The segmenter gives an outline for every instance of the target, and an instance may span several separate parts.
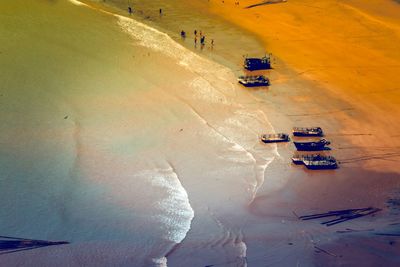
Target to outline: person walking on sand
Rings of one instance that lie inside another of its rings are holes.
[[[194,30],[194,35],[197,36],[197,30]]]
[[[162,15],[163,11],[160,7],[159,11],[160,17]]]
[[[181,37],[184,38],[186,37],[186,34],[184,30],[182,30],[181,33]]]
[[[197,36],[195,36],[194,41],[196,47],[197,45]]]
[[[131,7],[129,5],[128,10],[128,11],[131,16],[132,12],[133,12]]]

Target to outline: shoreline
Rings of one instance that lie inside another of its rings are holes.
[[[289,130],[288,125],[295,123],[302,123],[306,125],[315,120],[326,129],[328,129],[328,136],[334,139],[335,143],[340,142],[339,146],[334,144],[334,153],[338,154],[340,159],[345,159],[351,161],[348,168],[347,163],[335,172],[320,172],[306,171],[296,166],[290,166],[288,170],[282,172],[290,162],[290,153],[293,149],[286,146],[279,146],[279,153],[284,156],[280,161],[272,164],[272,168],[266,171],[267,180],[262,184],[249,207],[249,212],[259,216],[260,206],[264,210],[261,214],[267,214],[275,208],[271,202],[279,206],[288,201],[276,194],[280,192],[285,195],[295,193],[299,199],[300,195],[317,197],[321,203],[312,209],[316,212],[325,209],[357,208],[368,202],[372,205],[381,206],[391,193],[388,188],[399,187],[397,180],[398,173],[375,173],[376,168],[367,161],[363,164],[363,158],[358,156],[359,153],[364,154],[372,153],[369,149],[359,145],[360,139],[365,135],[359,132],[366,131],[358,124],[356,128],[347,126],[356,123],[353,119],[348,122],[350,113],[359,117],[363,116],[363,111],[354,110],[352,100],[326,86],[312,76],[298,77],[298,72],[278,59],[278,68],[269,73],[277,78],[278,83],[271,86],[277,92],[265,95],[263,91],[253,93],[257,101],[265,102],[273,114],[277,115],[278,119],[273,122],[275,128],[284,128]],[[304,103],[296,101],[296,98],[303,98],[315,89],[324,90],[325,99],[334,102],[327,106],[332,110],[320,115],[315,108],[321,107],[320,102],[310,108],[306,107]],[[351,179],[353,184],[364,183],[362,176],[370,176],[369,182],[355,192],[349,191],[349,195],[341,201],[337,201],[334,191],[347,192],[345,179]],[[336,241],[340,241],[341,237],[331,232],[325,233],[330,241],[321,241],[319,245],[338,251],[342,250],[340,243],[334,245]],[[179,244],[169,255],[168,260],[172,265],[177,264],[175,258],[181,258],[185,250],[185,239],[183,244]],[[248,264],[259,261],[252,259],[252,253],[257,253],[265,245],[255,244],[251,245],[247,244],[246,250],[251,253],[247,255]],[[323,183],[317,183],[314,187],[319,188],[324,192],[326,201],[309,189],[310,185],[315,184],[308,179],[322,179]],[[383,187],[373,193],[377,197],[372,199],[362,191],[372,192],[373,185],[386,176]],[[313,257],[309,253],[307,262],[317,264],[332,262],[330,258],[323,257]],[[300,189],[296,189],[283,184],[288,182],[289,177],[295,177],[305,184],[298,184]],[[299,107],[292,106],[289,114],[282,111],[280,105],[284,102],[294,105],[299,104]],[[311,211],[306,208],[308,202],[303,200],[298,203],[298,211],[306,213]],[[330,178],[338,182],[334,190],[324,188]],[[315,115],[291,118],[291,116],[301,111],[315,113]],[[275,224],[273,218],[263,217],[266,223]],[[324,122],[329,114],[335,114],[336,118]],[[246,234],[244,238],[248,239],[254,235],[253,231]],[[348,151],[347,147],[359,147],[354,151]],[[367,235],[360,238],[366,238],[366,244],[371,242]],[[362,255],[366,251],[360,250],[357,255]],[[291,101],[282,100],[289,95]],[[294,208],[284,205],[284,210]],[[382,227],[382,223],[377,223],[375,227]],[[359,236],[351,236],[354,240],[358,240]],[[294,95],[289,91],[297,88]],[[284,96],[277,96],[279,90]],[[275,231],[282,226],[275,225]],[[383,238],[380,242],[385,242],[388,240]],[[370,160],[375,161],[374,154]],[[275,183],[275,186],[271,186],[271,182]],[[310,228],[310,232],[317,229]],[[361,164],[356,160],[360,158]],[[338,128],[343,130],[336,132]],[[280,181],[284,176],[288,177]],[[285,261],[290,262],[291,258]],[[359,198],[356,202],[354,198]],[[286,217],[284,213],[280,215]],[[278,254],[283,252],[278,250]],[[273,100],[268,99],[272,96]],[[366,137],[370,136],[367,132]],[[379,153],[376,157],[380,157]]]
[[[253,197],[252,193],[257,186],[257,166],[271,160],[275,155],[275,146],[263,147],[257,142],[257,133],[270,129],[270,124],[249,93],[237,87],[234,74],[227,68],[180,46],[165,34],[129,20],[126,25],[115,18],[85,7],[76,7],[65,1],[53,3],[29,3],[30,17],[24,16],[24,22],[43,35],[42,42],[36,42],[35,35],[27,35],[17,16],[3,17],[26,42],[10,43],[14,50],[5,50],[6,62],[15,63],[15,49],[19,57],[34,66],[43,61],[42,68],[32,68],[24,86],[19,85],[15,73],[28,64],[6,64],[2,67],[9,76],[12,83],[4,89],[11,107],[5,111],[11,113],[4,125],[11,143],[9,148],[11,155],[44,167],[26,175],[15,165],[5,166],[11,177],[4,182],[28,192],[23,194],[26,201],[37,194],[36,187],[18,187],[29,177],[36,175],[49,180],[59,188],[68,187],[67,192],[48,192],[47,183],[39,184],[40,196],[49,196],[57,201],[40,202],[30,201],[30,205],[18,206],[12,209],[24,214],[29,210],[28,220],[21,220],[20,216],[2,222],[2,230],[16,236],[38,237],[42,239],[70,240],[70,246],[5,255],[1,263],[27,264],[31,258],[44,267],[62,260],[66,264],[74,261],[107,266],[113,261],[121,265],[129,263],[165,265],[165,250],[180,239],[173,237],[185,230],[189,213],[185,206],[185,194],[177,194],[173,181],[177,176],[189,196],[190,205],[196,212],[189,234],[179,249],[193,254],[198,245],[206,247],[194,260],[200,263],[219,260],[222,253],[226,259],[243,261],[246,246],[243,242],[239,223],[246,211],[243,207]],[[52,142],[64,144],[59,157],[68,157],[69,161],[51,157]],[[14,135],[15,115],[19,126],[25,127],[26,135]],[[14,14],[23,1],[5,5],[9,13]],[[53,126],[51,139],[42,139],[40,132]],[[50,233],[29,225],[27,221],[34,221],[43,228],[51,224]],[[33,155],[16,144],[34,144]],[[48,172],[50,166],[60,166],[56,179]],[[50,94],[52,104],[42,108],[44,95]],[[189,258],[172,253],[171,258],[180,261]],[[22,116],[15,112],[21,105],[28,115]],[[22,90],[11,90],[22,88],[30,91],[26,97],[18,95]],[[45,158],[37,157],[37,146],[45,147],[41,150]],[[19,195],[14,194],[6,203],[20,203],[13,200]],[[36,95],[35,101],[26,107],[31,95]],[[43,21],[55,21],[41,28]],[[37,139],[25,140],[32,133]],[[159,259],[160,263],[148,263],[152,259]],[[113,245],[118,240],[121,244],[114,249]],[[3,212],[7,214],[11,210],[8,206]],[[255,158],[249,151],[262,156]],[[51,120],[43,119],[44,112]],[[137,30],[131,35],[129,29]],[[81,186],[75,187],[71,180]]]
[[[321,203],[311,209],[317,212],[323,210],[361,207],[367,203],[383,208],[385,202],[399,186],[397,167],[390,162],[381,162],[380,158],[396,148],[387,147],[389,152],[375,153],[363,144],[372,135],[365,126],[357,122],[357,118],[362,118],[367,113],[355,103],[352,98],[340,91],[335,90],[334,86],[328,85],[319,78],[308,74],[306,70],[287,65],[277,53],[278,61],[275,69],[268,72],[274,79],[269,92],[260,91],[251,92],[258,101],[266,103],[273,117],[271,121],[275,129],[289,130],[293,124],[314,125],[316,121],[325,128],[329,138],[334,141],[332,154],[341,160],[343,164],[339,170],[332,172],[321,172],[307,171],[295,166],[286,167],[289,163],[292,149],[285,146],[278,146],[279,152],[283,158],[277,162],[274,162],[266,172],[266,180],[260,187],[256,196],[248,208],[250,212],[259,216],[260,207],[265,210],[261,214],[269,214],[268,210],[276,208],[273,204],[265,202],[264,198],[279,206],[288,201],[277,195],[278,191],[284,195],[296,193],[299,200],[297,212],[308,213],[312,210],[307,210],[307,201],[300,200],[301,197],[314,196]],[[319,110],[323,105],[324,101],[317,101],[308,107],[310,101],[306,96],[316,90],[322,90],[323,100],[330,104],[324,106],[329,110],[321,112]],[[335,240],[340,241],[341,237],[331,232],[328,236],[329,241],[321,242],[322,246],[333,246],[333,250],[340,251],[341,247],[340,243],[333,245]],[[295,177],[305,184],[298,184],[300,189],[296,189],[291,186],[284,185],[289,179]],[[309,262],[317,261],[314,264],[326,264],[332,260],[325,257],[317,257]],[[262,246],[247,244],[247,251],[251,253],[257,252]],[[240,24],[241,19],[235,20],[228,19],[228,21],[254,34],[254,32]],[[335,191],[349,194],[340,201],[335,196]],[[313,186],[324,192],[324,198],[309,189]],[[331,190],[325,188],[331,178],[337,183]],[[353,191],[345,187],[349,182],[360,189]],[[291,106],[292,111],[288,112],[283,111],[281,107],[282,104]],[[382,188],[374,190],[374,183],[382,183]],[[258,262],[251,259],[252,254],[248,254],[248,264]],[[289,214],[291,208],[285,204],[283,209]],[[356,253],[360,258],[366,251],[360,250]],[[384,222],[374,224],[378,228],[384,227]],[[226,20],[226,18],[218,12],[211,12]],[[367,239],[366,243],[371,243],[369,236],[360,236]],[[308,179],[320,179],[323,181],[317,183]],[[363,192],[374,192],[374,198]],[[248,239],[254,234],[248,233],[244,239]],[[353,242],[357,241],[359,236],[352,236]],[[399,158],[400,154],[394,153],[392,157]],[[379,171],[383,168],[387,169],[388,173]],[[364,176],[369,176],[368,182],[364,181]],[[255,34],[257,38],[263,39],[263,36]],[[387,261],[388,266],[395,263]],[[302,117],[303,113],[312,113]],[[268,48],[268,41],[263,44]],[[285,100],[284,97],[289,97],[289,101]],[[295,93],[289,92],[295,88]],[[388,240],[381,239],[381,243]],[[272,219],[265,218],[266,222]],[[173,262],[174,252],[171,256]],[[224,1],[226,5],[230,1]],[[275,251],[279,254],[283,252]],[[175,252],[179,255],[179,251]]]
[[[70,114],[47,115],[63,127],[53,130],[54,142],[60,142],[58,131],[66,130],[68,137],[63,143],[68,149],[68,140],[73,144],[73,171],[66,167],[66,181],[72,178],[79,182],[65,192],[59,179],[50,180],[62,188],[59,199],[56,193],[49,202],[57,200],[61,207],[40,205],[30,212],[45,211],[59,219],[58,224],[48,223],[52,230],[35,230],[24,223],[5,229],[24,233],[62,239],[73,238],[71,245],[6,255],[0,260],[25,266],[35,259],[41,266],[75,263],[109,266],[115,264],[126,266],[137,264],[162,266],[261,265],[286,266],[336,266],[344,263],[355,267],[372,248],[379,256],[373,255],[368,259],[378,263],[383,254],[386,266],[395,266],[398,260],[385,253],[387,245],[394,251],[400,244],[390,244],[392,237],[384,237],[374,240],[374,234],[393,230],[389,225],[398,217],[386,202],[400,187],[398,172],[374,170],[386,165],[392,168],[397,162],[382,160],[393,148],[383,146],[367,149],[359,144],[373,137],[359,125],[350,125],[363,116],[363,112],[355,109],[350,101],[328,91],[325,85],[311,76],[306,79],[279,57],[275,70],[267,71],[274,84],[268,89],[254,90],[238,87],[235,78],[241,58],[223,65],[206,51],[187,49],[197,54],[186,55],[187,42],[181,49],[182,43],[163,31],[147,38],[129,30],[139,28],[123,20],[105,19],[99,14],[71,8],[61,1],[58,15],[45,3],[39,4],[57,23],[55,29],[63,28],[59,18],[64,16],[70,36],[87,31],[86,47],[81,40],[59,34],[54,50],[42,44],[29,46],[29,51],[40,51],[42,55],[58,56],[59,44],[69,44],[62,51],[62,68],[75,61],[91,50],[95,41],[97,50],[82,60],[89,72],[73,64],[71,73],[56,69],[55,75],[71,87],[64,87],[57,81],[49,84],[63,92],[51,96],[56,106],[59,95]],[[331,153],[344,162],[337,171],[309,171],[292,164],[290,158],[295,149],[291,143],[268,146],[259,142],[258,135],[264,131],[290,131],[293,126],[305,126],[315,123],[322,127],[333,144]],[[296,216],[336,209],[359,208],[368,205],[383,208],[381,213],[332,227],[322,226],[319,221],[300,221]],[[225,47],[220,56],[232,59],[239,44],[229,45],[223,43],[240,38],[241,30],[230,29],[230,24],[218,23],[212,18],[202,23],[221,36],[216,47]],[[166,15],[172,17],[169,22],[172,28],[184,21],[192,28],[199,22],[186,20],[191,14],[176,12],[176,23],[172,14],[173,3]],[[243,37],[241,51],[258,47],[257,38]],[[42,116],[36,119],[45,130],[49,125]],[[32,94],[42,95],[41,86],[32,86]],[[361,232],[339,234],[348,227]],[[338,257],[316,252],[316,246]],[[361,245],[352,256],[345,251]],[[55,32],[52,28],[46,32],[51,41]],[[202,17],[208,17],[209,9],[201,9]],[[30,71],[48,77],[39,68]],[[53,177],[53,173],[40,173],[40,177]],[[190,209],[195,212],[187,229],[187,221],[191,216]],[[43,69],[52,69],[50,64],[43,64]],[[43,170],[54,164],[45,162]],[[319,91],[317,101],[311,97]],[[33,106],[23,111],[36,111]],[[63,175],[63,171],[57,170],[54,174]],[[182,242],[176,244],[187,230]],[[65,12],[62,5],[75,15]],[[49,152],[43,149],[46,160]],[[154,43],[142,44],[149,39]],[[36,130],[32,125],[27,132]],[[20,148],[22,155],[29,154]],[[20,49],[23,55],[27,49]],[[209,5],[203,2],[199,6]]]
[[[283,64],[288,64],[292,77],[298,75],[309,81],[312,88],[311,93],[318,95],[322,92],[347,103],[347,107],[339,108],[336,112],[343,110],[341,119],[344,129],[343,134],[347,134],[352,145],[369,148],[362,143],[381,143],[382,147],[392,148],[392,153],[400,145],[400,141],[396,136],[400,129],[395,125],[400,112],[397,107],[400,103],[399,87],[400,79],[396,73],[400,70],[400,56],[394,44],[400,37],[400,19],[394,15],[400,13],[400,5],[391,1],[372,1],[368,4],[355,0],[346,3],[329,1],[322,3],[301,3],[295,0],[277,4],[260,6],[250,9],[242,8],[258,1],[252,0],[240,1],[240,6],[234,5],[233,0],[228,0],[223,3],[216,1],[209,1],[209,11],[216,14],[259,37],[263,42],[265,48],[279,58]],[[393,171],[398,171],[393,164],[384,164],[384,168]],[[311,106],[315,101],[322,108],[323,104],[317,98],[309,101]],[[375,170],[380,170],[376,166],[366,163],[366,167]],[[325,15],[324,19],[318,22],[318,18]],[[286,66],[277,66],[277,72],[281,68]],[[351,133],[358,137],[350,137]],[[365,20],[364,26],[360,21]]]
[[[189,3],[183,0],[179,0],[175,3],[164,7],[165,3],[157,3],[162,1],[155,1],[150,4],[144,0],[139,0],[131,4],[134,12],[130,15],[127,10],[128,4],[119,0],[109,0],[106,2],[99,2],[95,0],[81,0],[82,3],[88,4],[92,7],[105,10],[128,18],[132,18],[142,23],[165,33],[176,42],[193,52],[199,55],[207,58],[230,69],[236,74],[242,73],[243,56],[251,51],[252,55],[256,56],[265,52],[261,41],[258,37],[247,31],[235,26],[235,24],[205,10],[201,10],[198,8],[206,8],[207,3],[201,3],[197,2]],[[193,46],[193,30],[203,31],[206,36],[206,44],[203,50],[200,45]],[[227,32],[215,31],[212,24],[215,20]],[[180,38],[180,30],[185,30],[187,35],[185,39]],[[162,16],[157,13],[160,6],[164,8]],[[175,14],[179,16],[183,23],[174,20]],[[215,45],[211,47],[211,39],[215,39]],[[243,46],[249,48],[246,50],[241,49]],[[240,40],[234,39],[240,35]],[[196,11],[204,11],[197,14]],[[219,36],[223,40],[218,39]]]

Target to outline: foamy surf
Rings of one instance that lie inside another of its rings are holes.
[[[234,105],[226,98],[235,92],[235,88],[231,82],[233,77],[232,73],[228,68],[200,56],[184,47],[175,41],[168,35],[135,20],[119,15],[115,15],[118,19],[119,26],[134,39],[137,45],[140,45],[161,53],[177,61],[179,65],[190,71],[200,75],[200,77],[195,78],[188,86],[193,89],[192,98],[208,103],[212,103],[222,105]],[[211,127],[216,137],[225,142],[232,144],[232,150],[240,151],[240,154],[234,153],[233,157],[239,162],[245,162],[254,164],[255,179],[249,182],[250,187],[248,191],[251,191],[250,204],[254,199],[258,190],[264,182],[265,173],[268,166],[279,153],[276,145],[272,144],[270,149],[272,149],[274,156],[266,157],[261,155],[256,151],[252,149],[252,144],[243,144],[243,141],[238,138],[232,138],[231,133],[236,130],[225,133],[224,129],[234,127],[243,129],[247,129],[247,134],[254,135],[254,131],[249,123],[263,124],[274,131],[264,112],[260,110],[249,110],[240,105],[240,109],[236,110],[233,116],[226,119],[222,126],[215,128],[197,111],[193,105],[184,100],[180,99],[192,109],[200,118],[204,123]]]
[[[88,7],[88,5],[79,1],[75,0],[69,0],[72,4],[80,6],[84,6]]]
[[[150,176],[151,184],[154,188],[160,188],[168,193],[166,197],[159,201],[157,209],[161,209],[159,214],[154,215],[164,226],[166,230],[166,238],[176,243],[180,243],[185,238],[186,234],[190,229],[191,222],[194,216],[194,212],[190,204],[188,195],[172,166],[170,164],[170,167],[166,169],[161,169],[156,172],[152,171],[139,174],[141,176]]]
[[[174,168],[169,162],[168,167],[149,170],[145,170],[138,172],[133,175],[133,179],[139,179],[148,183],[151,188],[152,192],[157,193],[157,202],[153,203],[152,208],[154,215],[151,215],[152,221],[159,222],[159,226],[163,231],[163,238],[177,244],[181,243],[190,229],[192,220],[194,217],[194,212],[190,204],[188,194],[182,185]],[[163,267],[167,266],[167,259],[165,256],[168,252],[163,256],[165,257],[151,259],[151,265],[159,267]]]
[[[225,160],[243,164],[254,171],[254,177],[243,177],[249,187],[246,196],[251,202],[264,182],[265,171],[274,158],[261,155],[267,150],[272,151],[272,155],[278,155],[276,144],[258,150],[254,148],[254,143],[258,141],[257,131],[266,128],[273,131],[272,127],[264,113],[259,109],[251,110],[245,104],[241,105],[235,102],[237,95],[237,87],[233,85],[234,76],[230,69],[200,56],[179,44],[166,34],[133,19],[101,10],[98,11],[117,17],[117,23],[123,31],[132,37],[133,45],[142,46],[170,58],[184,69],[197,75],[188,85],[190,92],[187,96],[178,95],[174,96],[187,105],[209,129],[209,137],[228,147],[224,156]],[[177,244],[185,238],[190,228],[194,213],[190,205],[188,196],[172,166],[162,169],[145,171],[136,175],[151,180],[151,186],[163,192],[167,192],[166,196],[155,205],[156,214],[152,218],[160,222],[160,227],[164,228],[165,238]],[[224,120],[210,122],[200,105],[205,106],[209,104],[222,105],[227,112]],[[244,242],[239,242],[234,246],[239,252],[239,258],[246,259],[246,246]],[[168,260],[164,257],[152,259],[155,266],[166,266]]]
[[[194,216],[194,212],[190,204],[188,194],[180,182],[179,178],[172,165],[168,162],[168,167],[164,169],[147,170],[135,173],[133,177],[149,181],[154,191],[166,192],[160,200],[152,207],[158,212],[152,216],[153,219],[160,222],[160,227],[164,229],[164,238],[176,244],[180,244],[190,229],[191,223]],[[140,36],[141,44],[157,50],[159,47],[150,44],[157,44],[155,41],[160,35],[164,37],[164,42],[170,42],[169,36],[146,25],[125,17],[103,10],[94,8],[89,5],[76,0],[69,0],[73,5],[84,6],[117,17],[120,25],[124,31],[129,33],[134,36]],[[167,257],[151,259],[155,266],[167,266]],[[134,25],[134,31],[132,30]]]
[[[218,65],[201,57],[195,53],[187,49],[176,42],[167,34],[137,21],[120,15],[114,14],[118,19],[119,26],[127,33],[136,40],[137,44],[151,49],[154,51],[160,52],[176,60],[182,66],[191,71],[197,71],[205,74],[210,69],[203,65],[206,61],[208,64]]]

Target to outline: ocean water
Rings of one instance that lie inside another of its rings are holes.
[[[263,109],[253,96],[236,85],[235,76],[230,69],[203,56],[198,51],[187,48],[169,35],[134,19],[109,12],[75,1],[35,1],[27,3],[19,0],[1,2],[0,31],[1,107],[0,140],[2,147],[0,154],[0,199],[4,206],[0,213],[0,231],[2,235],[45,240],[67,240],[70,245],[33,250],[5,255],[0,258],[1,265],[14,266],[80,266],[167,266],[169,257],[175,257],[171,266],[180,266],[176,263],[188,259],[186,253],[199,252],[194,262],[201,264],[218,257],[245,267],[246,245],[242,227],[247,205],[254,199],[258,189],[264,182],[266,168],[278,154],[275,146],[262,146],[257,139],[260,133],[273,130]]]

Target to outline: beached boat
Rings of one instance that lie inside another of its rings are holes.
[[[293,135],[296,136],[323,136],[323,132],[321,127],[294,127],[293,130]]]
[[[334,169],[338,168],[338,164],[336,160],[331,160],[325,159],[327,160],[304,160],[303,162],[305,166],[309,169],[315,170],[324,169]]]
[[[244,68],[251,71],[255,70],[270,69],[271,69],[271,61],[270,56],[264,56],[266,57],[258,58],[245,58],[244,63]]]
[[[324,139],[321,139],[321,140],[314,142],[293,142],[297,149],[297,150],[302,151],[315,151],[324,150],[326,149],[326,145],[329,145],[330,143],[330,142]]]
[[[287,142],[290,141],[290,138],[288,134],[282,133],[278,133],[276,134],[265,134],[261,136],[261,141],[265,143],[283,142]]]
[[[269,86],[270,84],[270,82],[268,78],[262,75],[258,75],[260,76],[241,76],[238,78],[238,82],[243,85],[247,87],[252,87],[265,86]]]
[[[319,154],[294,154],[292,158],[293,163],[298,164],[304,164],[304,161],[322,161],[320,160],[335,161],[336,163],[336,159],[332,156],[328,156]]]

